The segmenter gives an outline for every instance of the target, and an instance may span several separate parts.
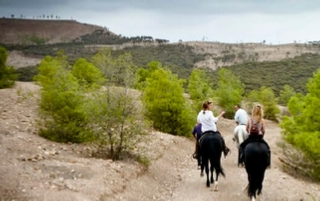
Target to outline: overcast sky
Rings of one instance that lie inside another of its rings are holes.
[[[267,44],[291,43],[295,41],[303,43],[307,41],[320,40],[320,0],[0,0],[0,16],[11,17],[12,13],[17,17],[23,15],[27,18],[32,18],[38,15],[50,15],[59,16],[63,19],[74,19],[80,22],[98,25],[109,28],[112,32],[126,36],[151,36],[155,38],[167,39],[171,42],[176,42],[180,39],[184,41],[217,41],[230,43],[249,42],[261,42],[265,39]]]

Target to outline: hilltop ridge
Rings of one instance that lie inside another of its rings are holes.
[[[75,40],[84,35],[89,34],[97,30],[101,30],[108,33],[110,35],[117,35],[106,28],[99,26],[85,23],[81,23],[75,20],[69,20],[55,19],[51,20],[41,19],[16,19],[2,18],[0,21],[0,43],[5,44],[39,44],[44,43],[48,44],[66,42],[71,42]]]

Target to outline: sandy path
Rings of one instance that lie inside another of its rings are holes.
[[[233,121],[224,119],[220,124],[220,129],[224,135],[227,144],[232,150],[232,154],[225,159],[222,159],[222,165],[226,174],[226,178],[219,178],[219,191],[213,191],[213,185],[209,188],[205,186],[206,181],[205,177],[200,177],[196,162],[191,157],[193,150],[193,141],[181,138],[173,138],[177,141],[166,149],[164,156],[151,166],[148,173],[142,177],[132,182],[126,193],[120,196],[118,200],[171,200],[175,201],[198,200],[206,201],[207,200],[217,200],[236,201],[249,200],[244,191],[247,184],[247,175],[244,168],[239,168],[236,163],[237,157],[236,145],[232,140]],[[268,121],[266,139],[270,144],[272,151],[272,168],[266,171],[263,190],[263,194],[260,200],[278,201],[320,200],[320,185],[311,183],[296,179],[281,170],[281,164],[278,159],[281,150],[276,145],[281,139],[279,126],[275,123]],[[131,193],[136,191],[136,195]]]

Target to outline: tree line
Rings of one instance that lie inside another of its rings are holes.
[[[36,15],[31,18],[33,19],[61,19],[61,16],[51,14],[49,15],[44,14],[40,15]],[[25,19],[28,18],[24,15],[22,14],[18,15],[12,14],[10,15],[11,19]],[[6,18],[6,16],[3,16],[3,18]]]

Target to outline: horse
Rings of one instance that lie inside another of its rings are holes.
[[[242,165],[241,164],[240,157],[240,145],[243,141],[247,139],[249,135],[248,134],[246,130],[246,125],[238,125],[234,130],[234,137],[238,150],[238,166]]]
[[[244,150],[244,159],[245,167],[248,177],[248,182],[249,182],[246,188],[247,194],[251,199],[253,201],[255,201],[256,197],[256,196],[261,194],[263,185],[262,185],[264,178],[265,172],[267,168],[270,164],[270,153],[268,149],[267,144],[261,141],[254,141],[247,144]]]
[[[200,152],[202,161],[201,164],[201,171],[200,176],[204,176],[203,172],[205,168],[205,170],[207,178],[206,186],[210,188],[210,182],[215,184],[214,185],[214,190],[217,191],[218,189],[218,178],[220,174],[225,177],[225,174],[223,169],[221,165],[222,145],[222,141],[221,137],[219,133],[209,132],[205,132],[200,139]],[[216,180],[214,181],[213,177],[213,173],[214,169],[216,173]],[[210,170],[211,174],[210,181],[209,183],[209,160],[210,162]]]

